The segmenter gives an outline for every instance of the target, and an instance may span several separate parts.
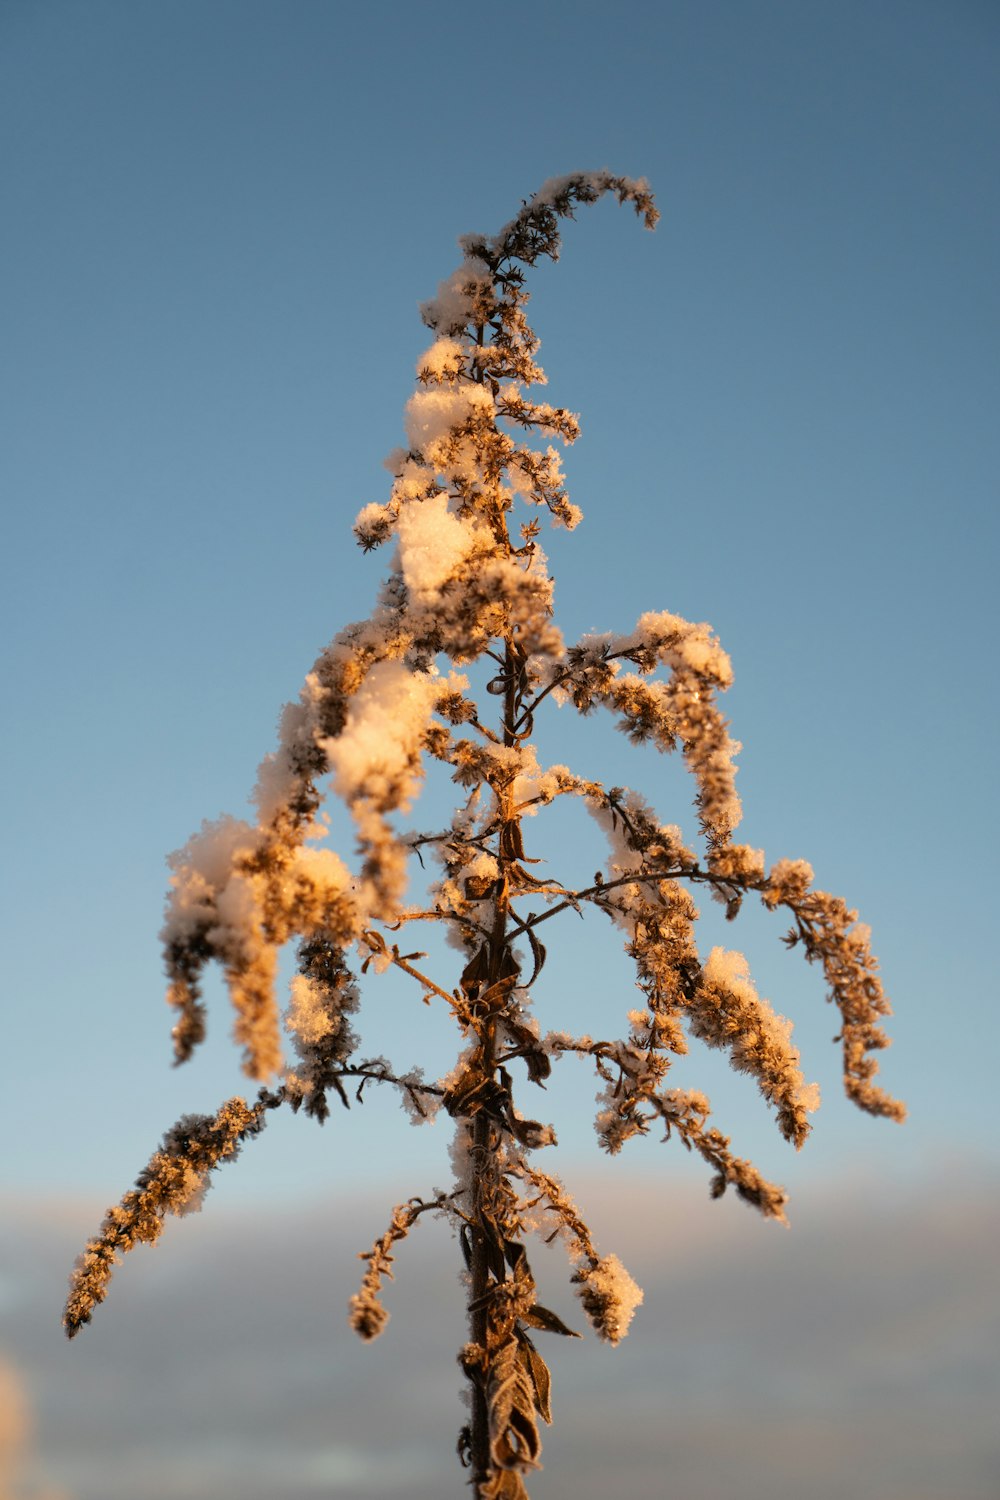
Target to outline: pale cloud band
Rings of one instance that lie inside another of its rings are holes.
[[[760,1223],[738,1203],[711,1204],[693,1184],[665,1182],[652,1203],[649,1181],[575,1183],[602,1240],[613,1240],[646,1292],[628,1339],[620,1348],[551,1339],[556,1417],[537,1491],[588,1500],[652,1494],[695,1500],[944,1500],[993,1500],[1000,1489],[1000,1451],[994,1419],[1000,1393],[1000,1307],[994,1258],[1000,1235],[995,1187],[953,1173],[933,1204],[924,1192],[859,1181],[798,1191],[792,1231]],[[464,1336],[458,1247],[442,1223],[424,1223],[401,1250],[387,1298],[392,1324],[378,1344],[363,1348],[346,1327],[346,1304],[361,1274],[357,1254],[379,1229],[394,1188],[352,1197],[332,1208],[236,1209],[219,1200],[121,1269],[117,1297],[71,1347],[63,1340],[58,1321],[66,1274],[94,1207],[8,1201],[2,1238],[0,1344],[36,1409],[37,1440],[16,1493],[31,1499],[58,1488],[79,1500],[210,1500],[224,1492],[249,1500],[312,1500],[340,1494],[374,1500],[435,1500],[464,1493],[453,1445],[463,1414],[455,1353]],[[546,1301],[572,1324],[579,1318],[560,1253],[533,1256]]]

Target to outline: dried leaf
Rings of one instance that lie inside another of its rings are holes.
[[[534,966],[531,976],[527,983],[528,989],[532,986],[543,969],[546,958],[546,948],[535,935],[532,928],[528,926],[527,933],[532,954]]]
[[[551,1373],[532,1342],[522,1330],[518,1330],[518,1336],[521,1347],[521,1356],[530,1373],[535,1392],[535,1402],[538,1413],[549,1426],[552,1422],[551,1401]]]
[[[558,1316],[536,1302],[528,1312],[522,1315],[522,1321],[532,1327],[569,1337],[578,1338],[582,1336],[563,1323]]]

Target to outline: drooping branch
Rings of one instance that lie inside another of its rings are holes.
[[[119,1204],[108,1210],[97,1237],[90,1240],[75,1266],[63,1320],[69,1338],[90,1322],[96,1307],[104,1301],[114,1267],[127,1252],[139,1244],[154,1244],[162,1232],[167,1214],[184,1215],[198,1209],[210,1183],[210,1173],[221,1164],[236,1157],[244,1140],[260,1133],[266,1122],[266,1112],[282,1103],[281,1094],[262,1090],[256,1104],[249,1107],[241,1097],[228,1100],[214,1116],[186,1115],[173,1126],[136,1181],[136,1187],[125,1195]]]
[[[456,1194],[438,1194],[433,1200],[413,1198],[393,1209],[389,1227],[381,1238],[376,1240],[371,1250],[363,1253],[360,1258],[368,1262],[359,1292],[350,1299],[350,1325],[366,1343],[379,1336],[389,1321],[389,1314],[378,1299],[384,1278],[393,1279],[391,1267],[393,1260],[392,1247],[407,1237],[410,1231],[421,1215],[429,1211],[442,1211]]]

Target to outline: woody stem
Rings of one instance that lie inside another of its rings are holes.
[[[490,1242],[496,1242],[497,1156],[502,1137],[500,1123],[492,1118],[487,1108],[481,1107],[474,1116],[472,1131],[472,1195],[469,1305],[471,1339],[483,1352],[484,1361],[472,1382],[472,1419],[470,1427],[470,1453],[474,1494],[489,1478],[491,1463],[487,1386],[490,1354]],[[481,993],[489,992],[507,973],[506,952],[508,944],[509,888],[506,825],[518,821],[508,789],[499,793],[498,870],[492,930],[487,941],[487,970]],[[514,727],[517,710],[517,662],[509,640],[505,648],[504,745],[515,745]],[[496,1027],[493,1015],[482,1017],[476,1066],[480,1076],[492,1083],[496,1070]]]

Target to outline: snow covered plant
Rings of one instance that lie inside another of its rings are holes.
[[[196,1207],[212,1173],[282,1105],[324,1122],[332,1104],[375,1084],[395,1086],[418,1118],[444,1109],[454,1122],[454,1185],[400,1205],[372,1250],[349,1319],[362,1339],[376,1338],[388,1320],[378,1295],[395,1246],[426,1211],[449,1218],[466,1262],[469,1339],[458,1355],[472,1396],[459,1448],[478,1500],[524,1500],[526,1474],[539,1466],[538,1418],[550,1421],[550,1377],[535,1338],[571,1330],[539,1301],[524,1242],[533,1233],[563,1239],[583,1313],[608,1343],[622,1339],[642,1293],[614,1254],[602,1254],[559,1179],[535,1165],[535,1153],[554,1144],[553,1130],[515,1105],[515,1076],[541,1086],[561,1053],[591,1058],[600,1081],[597,1135],[609,1153],[655,1127],[707,1161],[713,1196],[729,1187],[766,1216],[783,1219],[785,1197],[713,1127],[705,1095],[668,1086],[669,1064],[693,1036],[729,1052],[734,1068],[753,1075],[788,1141],[803,1145],[818,1092],[804,1081],[789,1023],[755,992],[743,955],[716,947],[703,960],[695,943],[693,887],[706,887],[733,919],[748,894],[791,918],[786,940],[821,967],[840,1015],[846,1092],[863,1110],[901,1120],[904,1109],[873,1082],[888,1009],[864,928],[841,899],[814,889],[808,863],[783,859],[768,869],[761,852],[733,841],[741,811],[734,785],[734,743],[716,700],[732,679],[729,659],[707,626],[664,612],[643,614],[632,631],[565,643],[553,620],[553,592],[535,518],[511,528],[518,505],[547,509],[557,526],[577,526],[553,440],[574,441],[577,417],[529,394],[543,380],[523,289],[526,267],[559,254],[561,218],[611,192],[653,228],[658,216],[646,183],[599,172],[550,180],[495,237],[464,237],[462,263],[421,311],[433,335],[405,413],[406,445],[390,457],[390,499],[361,510],[354,531],[365,552],[394,539],[393,562],[372,618],[346,627],[322,653],[281,722],[279,748],[264,760],[255,794],[256,822],[221,818],[175,855],[164,936],[176,1060],[188,1059],[206,1031],[200,977],[213,959],[224,970],[247,1074],[263,1084],[253,1104],[234,1097],[214,1115],[181,1118],[77,1262],[64,1321],[71,1337],[90,1319],[121,1253],[160,1236],[165,1216]],[[529,1009],[529,993],[545,961],[542,925],[593,906],[621,930],[641,996],[624,1037],[610,1040],[542,1030]],[[629,739],[681,754],[693,778],[702,847],[696,854],[638,793],[540,763],[532,737],[537,714],[557,702],[567,711],[610,710]],[[450,1010],[461,1042],[454,1071],[434,1084],[381,1058],[359,1058],[351,1020],[359,998],[359,972],[402,971],[426,1000]],[[578,884],[526,854],[523,821],[561,798],[578,798],[604,831],[610,848],[604,870]],[[419,792],[427,761],[441,763],[461,791],[449,825],[437,832],[407,833],[398,820]],[[325,846],[320,809],[324,777],[349,808],[358,836],[353,869]],[[434,974],[399,933],[418,923],[441,923],[458,956],[454,975]],[[296,1057],[285,1061],[275,981],[279,951],[295,938],[299,962],[284,1023]],[[437,880],[411,905],[407,877],[426,854],[437,860]],[[457,667],[485,665],[489,694],[477,703]]]

